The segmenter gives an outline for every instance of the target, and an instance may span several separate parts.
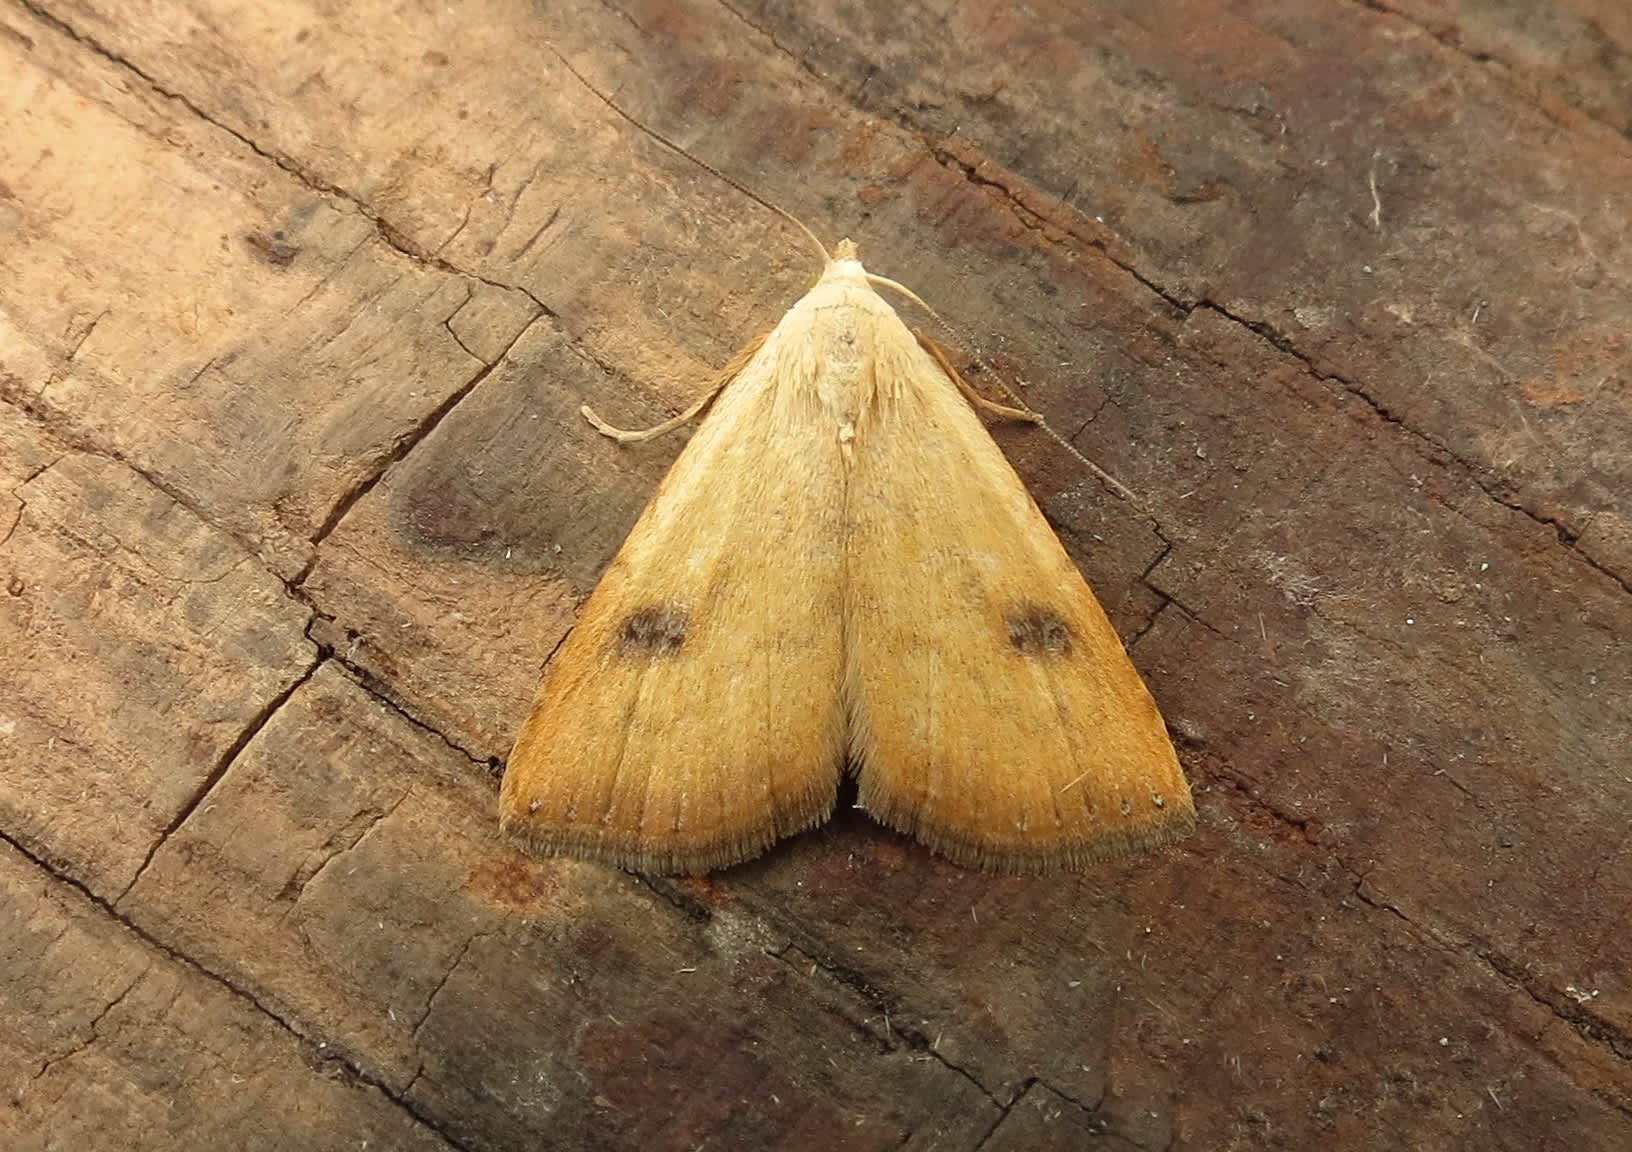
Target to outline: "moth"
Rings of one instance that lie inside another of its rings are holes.
[[[875,290],[852,242],[838,244],[817,283],[769,333],[742,349],[701,404],[652,434],[713,405],[617,553],[549,667],[507,762],[500,797],[501,828],[532,851],[594,859],[646,874],[704,873],[742,861],[829,817],[845,771],[855,774],[859,807],[959,864],[1002,873],[1048,872],[1171,843],[1189,833],[1195,820],[1190,792],[1155,704],[1090,589],[975,411],[975,405],[1024,416],[978,397],[931,342],[914,334]]]

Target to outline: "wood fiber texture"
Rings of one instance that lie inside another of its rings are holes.
[[[1209,0],[774,4],[770,0],[309,5],[158,0],[0,0],[0,1145],[9,1148],[890,1149],[1626,1149],[1632,1133],[1632,147],[1632,20],[1621,0]],[[619,447],[582,423],[580,405],[637,428],[684,408],[740,344],[778,319],[819,269],[788,226],[603,100],[743,183],[916,291],[1068,438],[1141,497],[1122,502],[1033,427],[992,429],[1104,605],[1167,719],[1196,798],[1198,831],[1168,853],[1056,877],[993,877],[958,868],[852,811],[707,879],[647,881],[596,864],[525,857],[497,834],[498,769],[540,673],[685,437]]]

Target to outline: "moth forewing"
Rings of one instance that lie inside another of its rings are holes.
[[[774,840],[824,819],[833,804],[843,758],[840,539],[842,477],[837,443],[808,413],[810,384],[785,379],[786,333],[778,328],[725,387],[708,417],[680,455],[586,604],[581,619],[553,659],[509,758],[500,796],[503,828],[535,851],[585,856],[642,872],[705,872],[756,855]]]
[[[863,803],[870,813],[958,861],[996,871],[1044,871],[1169,842],[1188,832],[1194,819],[1189,792],[1155,705],[1105,615],[1024,486],[943,367],[892,314],[878,316],[873,336],[889,421],[858,441],[850,473],[846,620],[851,708],[863,737],[854,746]]]

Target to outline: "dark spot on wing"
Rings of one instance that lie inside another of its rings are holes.
[[[643,608],[625,620],[619,635],[619,648],[622,653],[653,656],[662,656],[678,652],[686,637],[689,621],[687,611],[674,605],[657,605]]]
[[[1008,637],[1013,648],[1023,655],[1036,657],[1069,655],[1071,648],[1071,633],[1065,621],[1058,615],[1038,605],[1026,604],[1012,609],[1004,619]]]

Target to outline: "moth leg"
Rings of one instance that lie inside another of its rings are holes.
[[[1003,405],[985,398],[969,385],[952,365],[942,349],[937,344],[921,331],[914,329],[913,333],[922,347],[929,353],[966,398],[978,409],[1000,417],[1039,424],[1043,423],[1043,417],[1038,413],[1025,409]]]
[[[1017,419],[1036,424],[1120,497],[1139,506],[1137,497],[1116,479],[1088,458],[1050,426],[1041,414],[1025,409],[1008,407],[986,399],[967,384],[951,364],[941,348],[923,333],[915,329],[914,333],[920,345],[931,355],[964,395],[976,408],[1004,418]]]
[[[768,330],[747,343],[715,378],[701,399],[679,415],[646,429],[633,431],[620,429],[605,422],[587,405],[581,406],[580,412],[598,432],[621,443],[634,443],[656,438],[688,423],[704,411],[740,372],[759,349],[769,334]]]

